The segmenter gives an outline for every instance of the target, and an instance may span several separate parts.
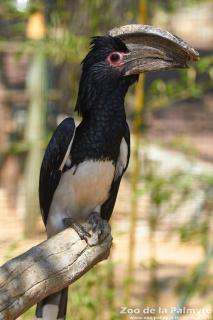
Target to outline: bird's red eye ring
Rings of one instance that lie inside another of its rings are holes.
[[[112,52],[108,55],[107,60],[107,61],[111,66],[115,67],[123,65],[123,54],[120,52],[118,52],[114,51],[116,52]]]

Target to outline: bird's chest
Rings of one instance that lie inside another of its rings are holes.
[[[73,143],[70,157],[72,164],[77,164],[81,163],[86,159],[90,159],[99,161],[104,159],[111,160],[115,164],[118,158],[119,154],[121,141],[124,134],[125,128],[125,123],[109,117],[105,117],[105,118],[99,121],[93,119],[88,121],[84,122],[77,128],[75,138]]]
[[[111,185],[114,177],[115,171],[115,167],[111,161],[103,161],[85,160],[85,161],[73,167],[65,172],[62,176],[58,187],[55,193],[54,198],[55,208],[60,208],[66,215],[70,215],[74,218],[80,214],[83,219],[86,215],[97,207],[102,205],[108,197]]]

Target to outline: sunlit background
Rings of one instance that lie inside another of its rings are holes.
[[[66,115],[74,115],[77,124],[80,120],[74,112],[81,68],[80,63],[88,50],[90,36],[105,34],[113,27],[133,23],[151,24],[168,30],[184,39],[199,51],[201,59],[187,70],[151,73],[141,77],[137,86],[131,89],[126,99],[126,110],[132,134],[132,152],[130,166],[122,182],[118,198],[111,222],[114,242],[109,259],[94,268],[70,287],[68,320],[130,319],[120,313],[121,307],[134,308],[157,307],[168,308],[172,307],[209,309],[213,308],[213,119],[213,2],[209,0],[108,0],[73,1],[47,0],[40,1],[18,0],[5,0],[0,2],[0,262],[4,262],[45,239],[45,234],[39,211],[38,200],[38,180],[40,165],[44,150],[55,127]],[[213,319],[213,311],[210,319],[206,314],[183,315],[177,314],[175,319],[200,320]],[[22,315],[19,319],[33,319],[34,307]]]

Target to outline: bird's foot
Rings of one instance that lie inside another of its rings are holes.
[[[88,225],[90,232],[91,237],[89,238],[88,239],[88,243],[90,246],[94,246],[102,242],[110,234],[111,230],[111,229],[107,221],[102,219],[100,215],[100,213],[94,212],[92,212],[89,217],[88,220]]]
[[[88,240],[91,236],[89,232],[86,231],[84,227],[80,224],[76,222],[71,218],[64,218],[63,221],[64,225],[66,228],[70,227],[74,229],[79,236],[81,240],[85,240],[88,244]]]
[[[102,219],[99,213],[95,212],[92,212],[89,217],[88,220],[81,224],[77,222],[76,222],[71,218],[64,218],[63,223],[66,228],[70,227],[74,229],[79,236],[81,240],[85,240],[88,244],[90,246],[94,246],[100,244],[103,240],[109,236],[111,229],[107,221]]]

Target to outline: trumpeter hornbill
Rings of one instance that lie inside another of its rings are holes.
[[[112,29],[107,36],[92,38],[91,49],[83,61],[82,71],[77,102],[75,110],[83,117],[82,121],[76,129],[72,118],[67,118],[58,126],[51,139],[45,153],[41,168],[39,189],[40,205],[42,214],[48,237],[61,231],[73,222],[81,222],[89,219],[93,231],[97,226],[101,230],[100,237],[104,237],[107,227],[104,221],[109,220],[114,207],[121,179],[128,165],[130,153],[130,135],[124,107],[124,99],[129,86],[137,81],[139,73],[156,70],[187,67],[187,61],[198,59],[198,53],[186,43],[179,38],[166,31],[149,26],[135,25],[129,25],[118,28]],[[42,300],[37,306],[36,315],[38,319],[52,320],[57,319],[65,319],[67,300],[67,288]]]

